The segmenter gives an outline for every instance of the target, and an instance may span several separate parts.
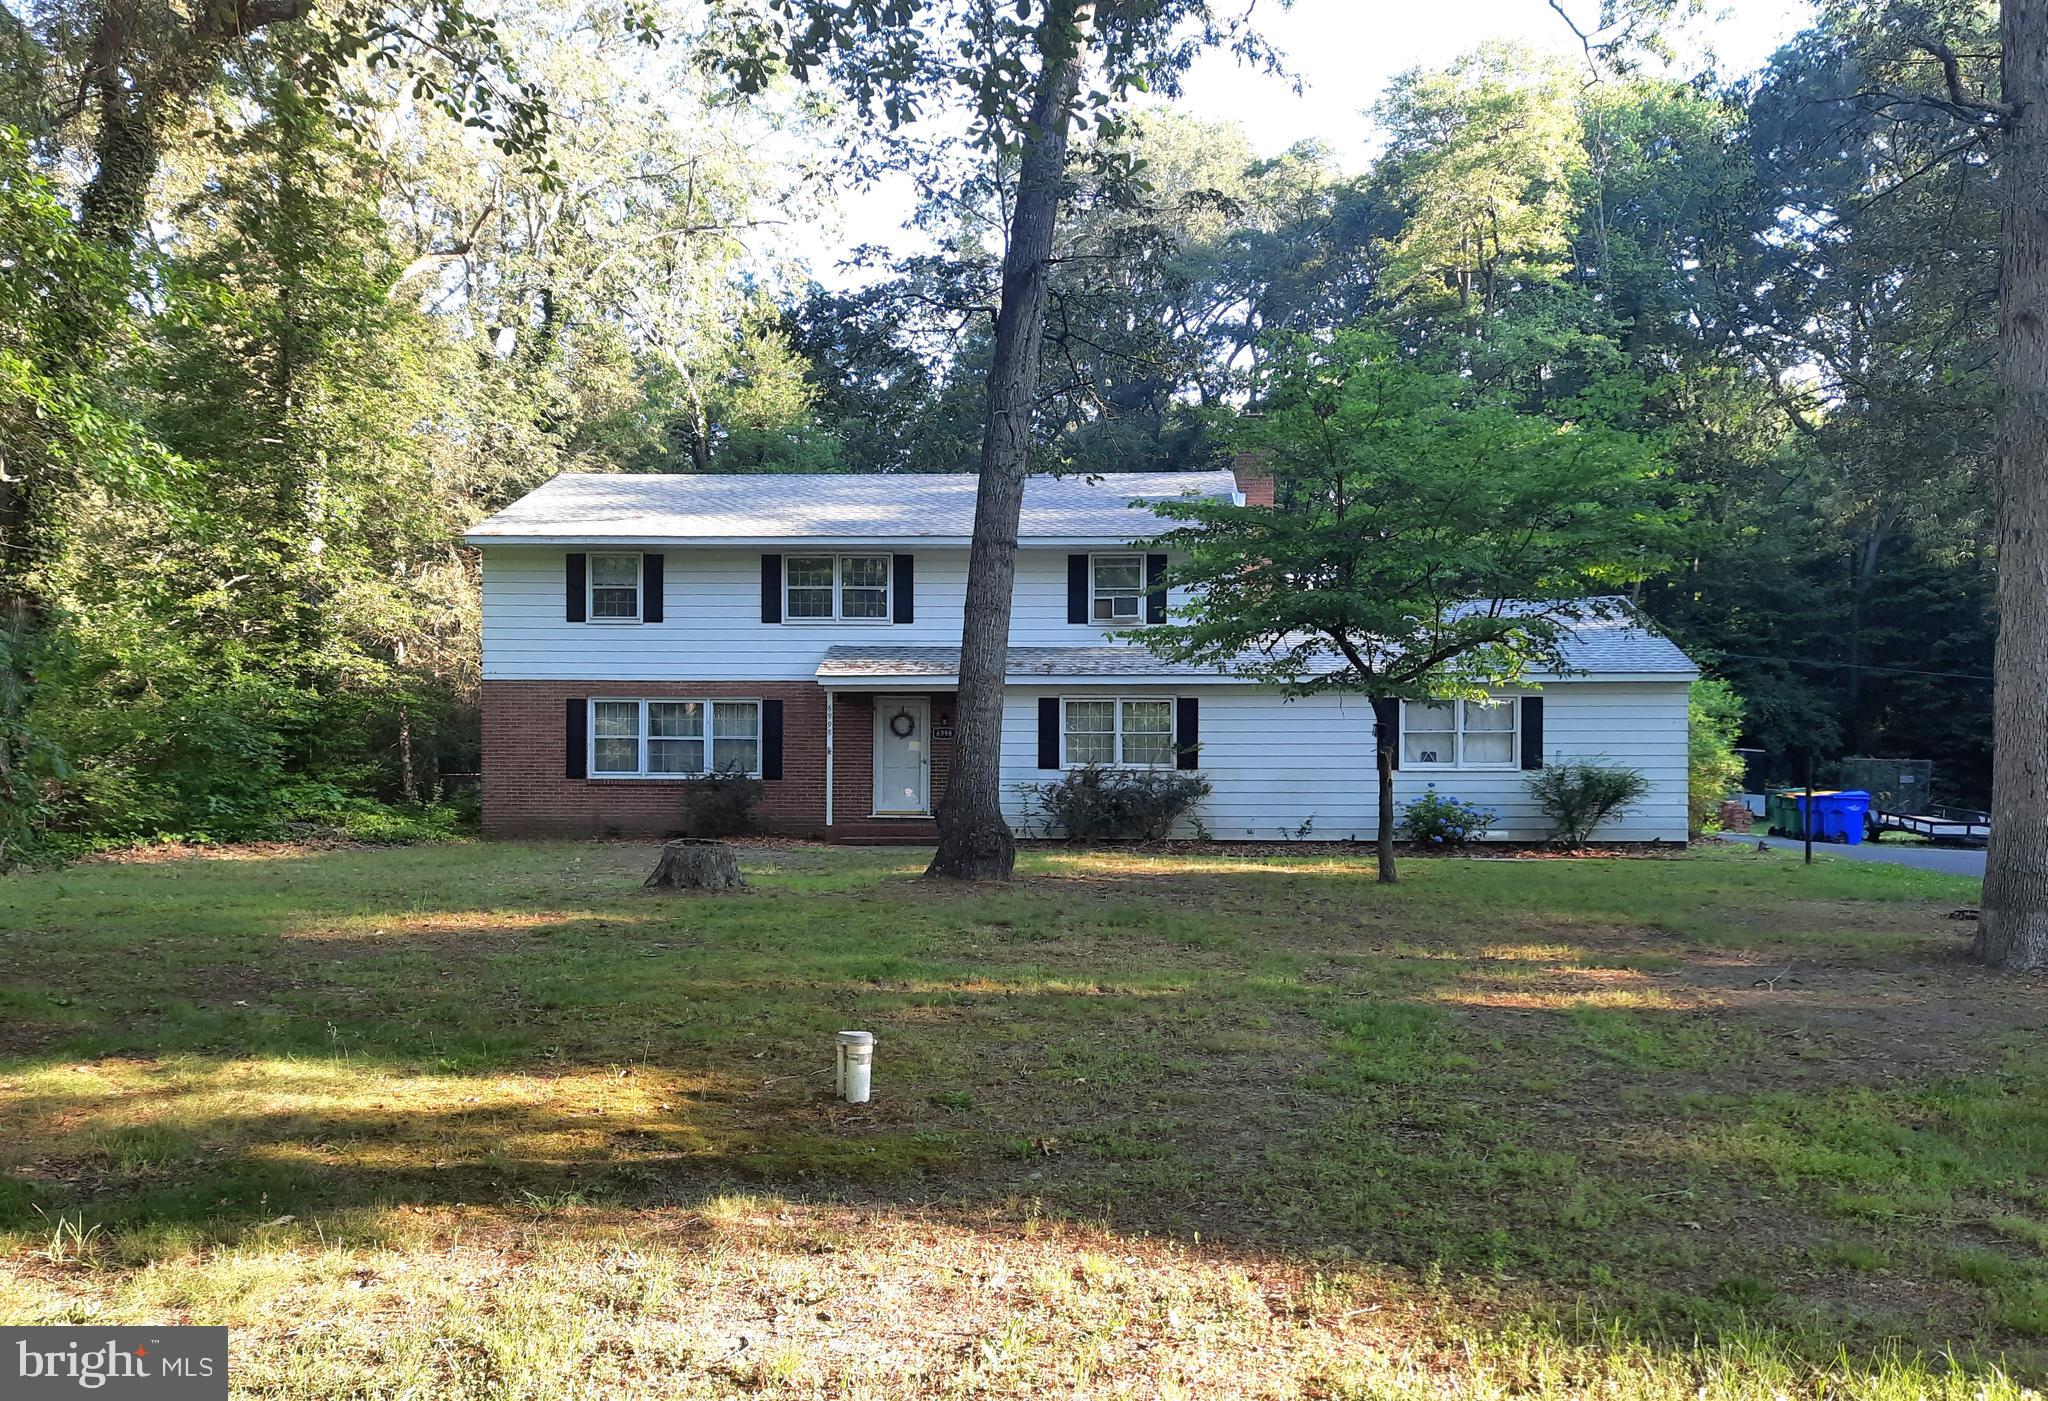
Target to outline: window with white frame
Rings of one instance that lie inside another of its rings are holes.
[[[663,698],[632,699],[599,698],[591,700],[589,773],[594,777],[688,778],[715,772],[758,774],[760,763],[760,703],[755,700],[714,700]]]
[[[1173,766],[1176,760],[1173,731],[1174,703],[1172,698],[1075,698],[1063,700],[1064,765],[1069,768],[1093,765],[1160,768]]]
[[[891,555],[793,555],[785,558],[785,618],[792,621],[890,621]]]
[[[1131,624],[1143,621],[1145,584],[1145,557],[1141,553],[1096,555],[1091,557],[1091,617],[1094,621],[1111,624]]]
[[[639,622],[642,615],[641,601],[642,557],[636,553],[592,553],[587,557],[588,602],[587,617],[594,622]]]
[[[1514,699],[1486,700],[1407,701],[1402,704],[1402,765],[1419,768],[1511,768],[1519,766],[1518,736],[1519,706]]]

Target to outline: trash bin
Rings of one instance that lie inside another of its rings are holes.
[[[1816,792],[1812,805],[1815,835],[1817,839],[1851,845],[1861,844],[1865,837],[1866,819],[1870,804],[1870,794],[1863,790],[1838,790],[1825,793]]]
[[[1769,793],[1766,800],[1766,826],[1769,834],[1797,839],[1804,836],[1802,813],[1803,790],[1780,790]]]

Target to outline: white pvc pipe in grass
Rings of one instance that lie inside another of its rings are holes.
[[[865,1103],[869,1101],[874,1040],[873,1034],[865,1031],[840,1031],[836,1037],[835,1092],[839,1098],[850,1103]]]

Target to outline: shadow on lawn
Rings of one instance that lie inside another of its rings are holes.
[[[973,1239],[972,1268],[983,1271],[1027,1243],[1043,1243],[1045,1208],[1034,1169],[1020,1162],[1004,1193],[985,1182],[967,1199],[952,1190],[953,1150],[923,1135],[834,1134],[853,1112],[820,1100],[808,1106],[819,1127],[810,1132],[707,1135],[701,1118],[708,1109],[744,1100],[744,1090],[705,1089],[692,1107],[644,1128],[595,1128],[583,1113],[497,1106],[341,1114],[218,1114],[181,1135],[115,1137],[104,1144],[107,1161],[76,1180],[75,1239],[106,1229],[95,1273],[208,1254],[215,1245],[242,1252],[306,1250],[345,1235],[352,1249],[418,1249],[423,1239],[499,1241],[493,1248],[526,1259],[544,1229],[615,1243],[676,1229],[674,1212],[696,1221],[730,1218],[735,1200],[789,1222],[781,1251],[867,1258],[848,1291],[869,1287],[877,1273],[910,1269],[935,1231]],[[1711,1365],[1877,1376],[1919,1348],[1962,1377],[2036,1379],[2048,1375],[2042,1356],[1987,1338],[1920,1333],[1937,1325],[1917,1292],[1806,1300],[1755,1274],[1706,1275],[1690,1288],[1672,1284],[1622,1290],[1454,1265],[1417,1269],[1397,1251],[1325,1251],[1308,1278],[1377,1312],[1383,1302],[1444,1317],[1472,1309],[1484,1328],[1512,1323],[1522,1346],[1552,1336],[1565,1345],[1651,1353],[1657,1369],[1685,1370],[1687,1358],[1727,1353]],[[1076,1259],[1170,1260],[1176,1270],[1244,1269],[1256,1278],[1299,1258],[1299,1242],[1263,1232],[1257,1201],[1235,1201],[1239,1230],[1203,1230],[1199,1244],[1146,1242],[1148,1212],[1107,1210],[1077,1229]],[[46,1234],[52,1217],[0,1199],[17,1225]],[[651,1242],[656,1249],[713,1249],[714,1240]],[[794,1201],[752,1198],[765,1187],[793,1193]],[[1305,1313],[1297,1327],[1329,1326]]]
[[[341,860],[277,861],[226,898],[163,868],[78,880],[8,944],[17,1054],[0,1060],[0,1222],[30,1234],[61,1213],[114,1230],[233,1242],[281,1216],[414,1207],[531,1212],[570,1202],[627,1210],[694,1204],[760,1186],[825,1198],[987,1215],[1015,1230],[1043,1211],[1249,1256],[1312,1254],[1334,1267],[1384,1262],[1561,1308],[1590,1292],[1679,1327],[1826,1303],[1821,1339],[1851,1344],[1872,1332],[1811,1256],[1837,1236],[1801,1153],[1806,1136],[1890,1191],[1883,1105],[1851,1118],[1788,1114],[1750,1162],[1721,1140],[1759,1094],[1858,1089],[1834,1047],[1726,1012],[1668,974],[1688,944],[1645,944],[1642,929],[1710,904],[1687,890],[1619,891],[1551,862],[1528,890],[1495,873],[1378,891],[1358,869],[1144,881],[1119,857],[1100,880],[1063,859],[1013,891],[950,891],[876,878],[917,863],[863,855],[773,858],[764,889],[735,900],[664,900],[632,891],[646,850],[569,847],[540,875],[499,847],[456,852],[445,870],[408,853],[353,878]],[[831,1032],[850,1024],[881,1033],[877,1104],[858,1110],[825,1097]],[[1969,1316],[1968,1299],[1918,1267],[1877,1296],[1910,1338]],[[1905,970],[1949,976],[1901,933],[1883,954]],[[1890,1006],[1894,993],[1838,991],[1830,1015]],[[1732,905],[1775,876],[1743,871]],[[1962,1061],[1990,1067],[1974,1041],[1958,1041]]]

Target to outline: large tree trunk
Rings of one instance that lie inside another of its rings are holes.
[[[1996,652],[1993,730],[1992,829],[1975,950],[1977,959],[1999,968],[2048,968],[2048,0],[2004,0],[2002,11],[2002,99],[2008,117],[2000,171],[2005,191],[2001,268],[1998,578],[1999,633]]]
[[[965,880],[1009,880],[1014,866],[1014,840],[1000,808],[1000,741],[1018,526],[1030,450],[1055,230],[1063,192],[1068,135],[1094,0],[1062,0],[1051,7],[1038,32],[1043,67],[1026,128],[996,322],[992,364],[989,370],[977,504],[967,578],[952,770],[936,816],[940,842],[926,875]]]
[[[1395,824],[1395,737],[1398,732],[1398,700],[1374,700],[1378,824],[1376,848],[1378,872],[1377,878],[1380,883],[1396,883],[1396,870],[1394,848]]]

